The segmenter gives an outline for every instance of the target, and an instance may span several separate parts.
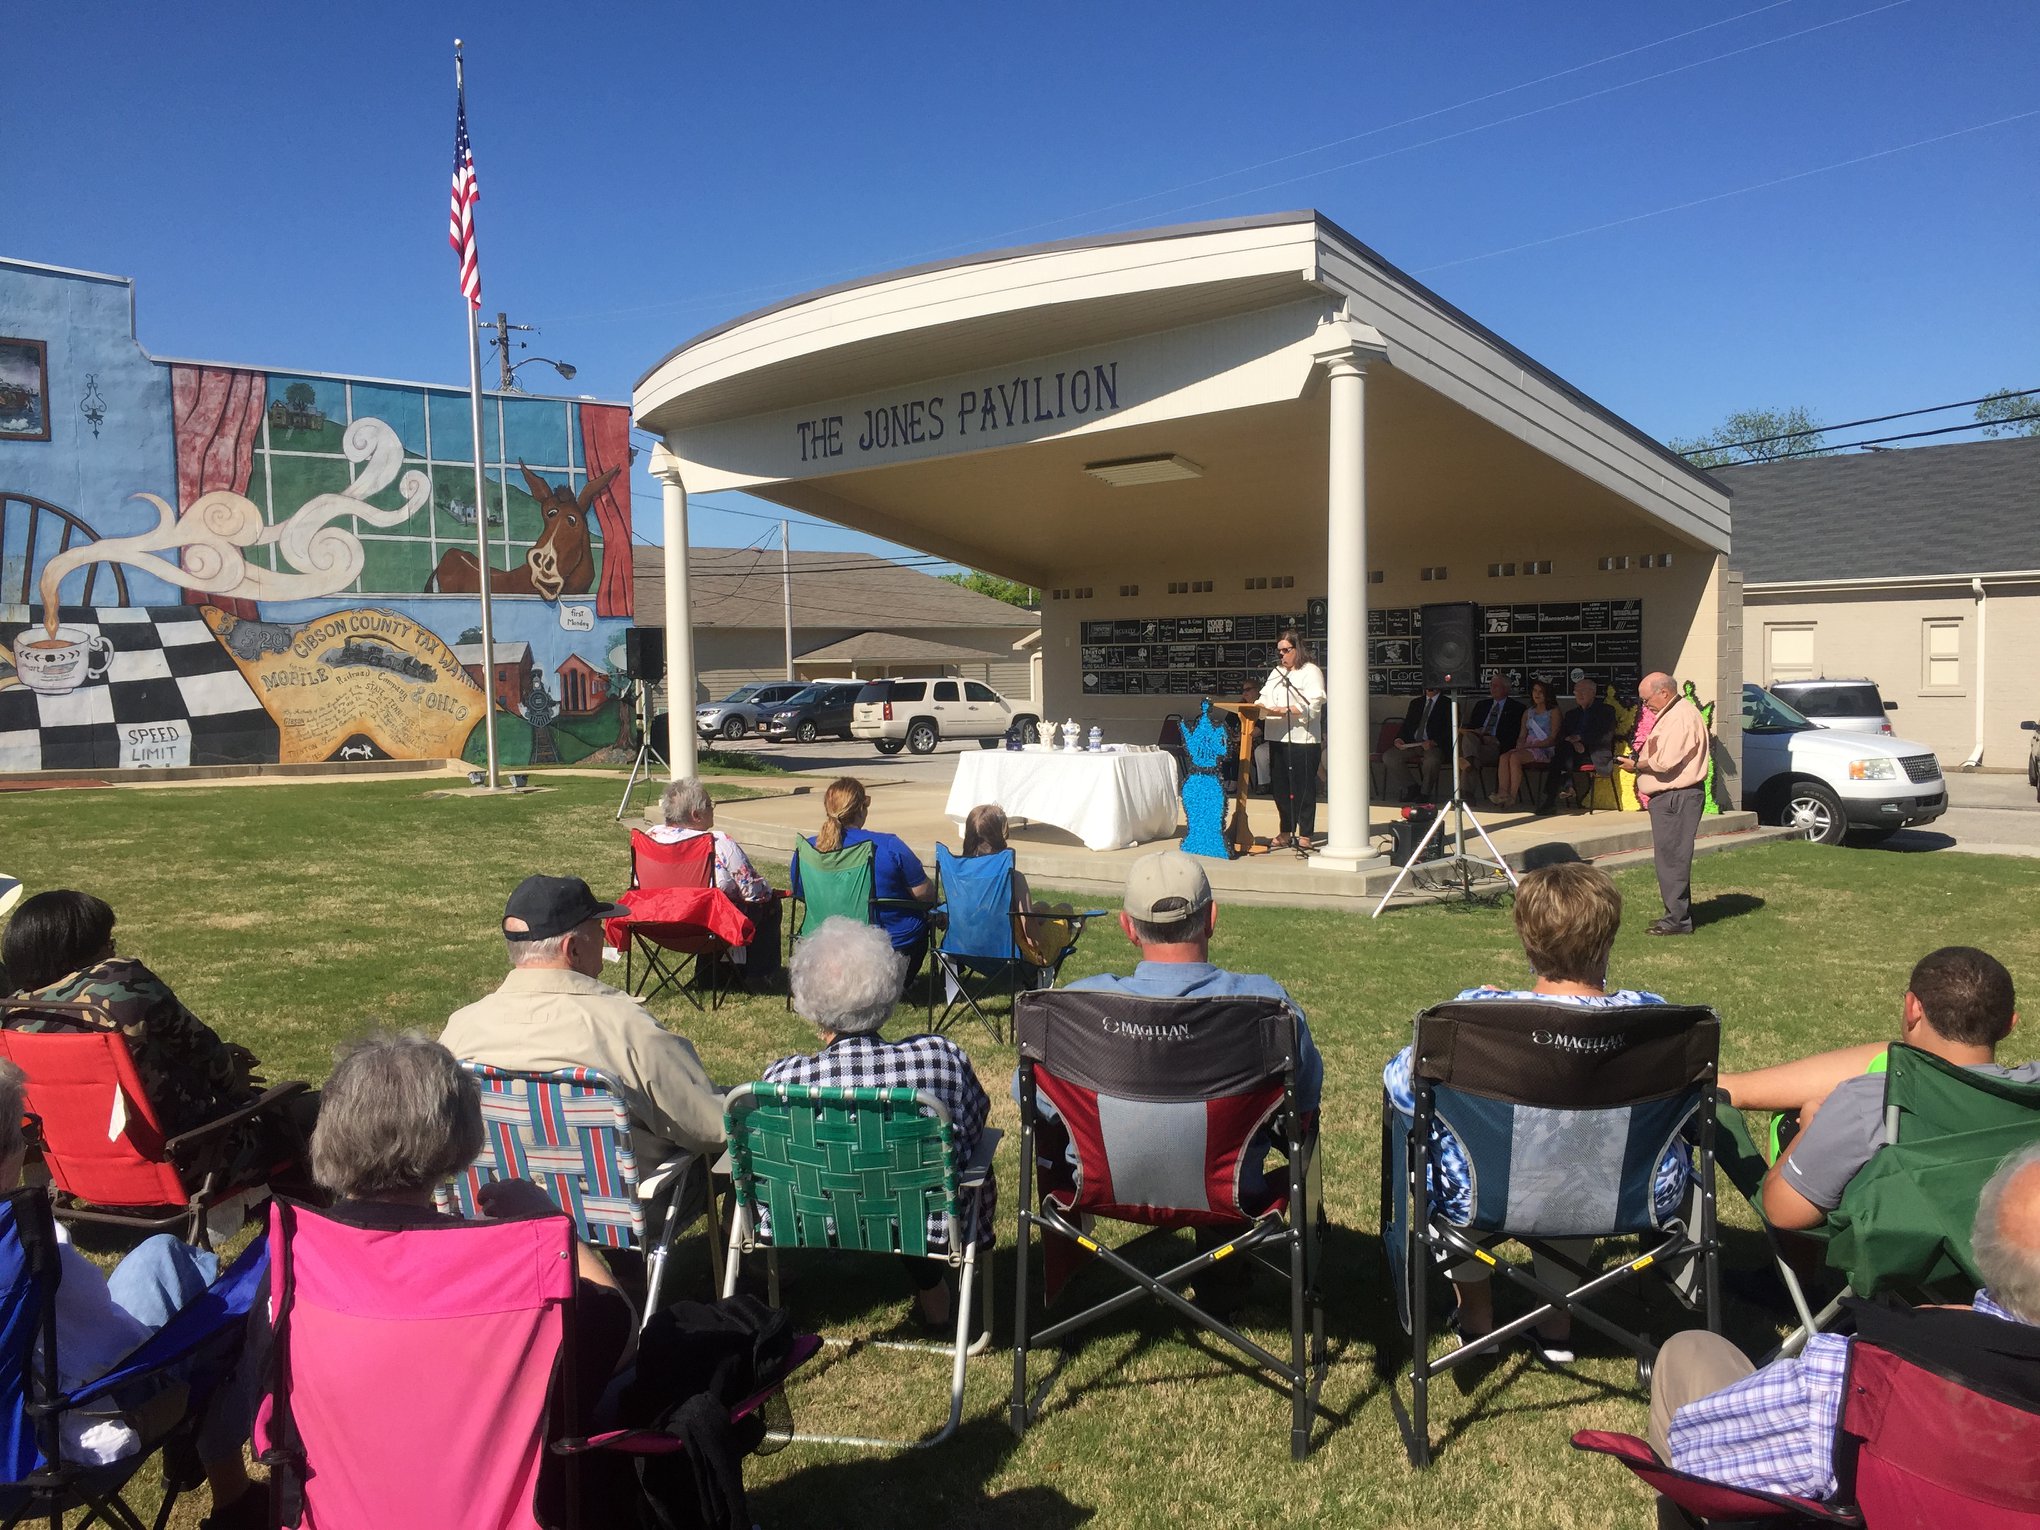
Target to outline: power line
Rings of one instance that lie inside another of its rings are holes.
[[[1790,0],[1773,3],[1523,82],[1270,159],[1132,199],[890,259],[886,264],[896,267],[988,245],[1017,236],[1149,201],[1409,126],[1661,47],[1787,4]],[[1564,101],[1389,152],[1396,154],[1409,152],[1685,72],[1907,4],[1911,0],[1890,0],[1885,4]],[[869,272],[868,265],[783,282],[695,297],[554,317],[543,322],[564,323],[713,307],[732,300],[797,292]],[[1371,162],[1383,154],[1200,202],[1143,216],[1158,217],[1245,196]]]
[[[1805,456],[1833,454],[1856,448],[1982,429],[1989,425],[2002,425],[2040,419],[2040,411],[1984,422],[1977,422],[1853,441],[1830,446],[1825,445],[1775,454],[1763,461],[1773,461]],[[1739,466],[1744,464],[1723,464],[1722,466]]]
[[[2040,388],[2023,390],[2005,390],[1968,400],[1910,410],[1830,425],[1820,425],[1770,436],[1712,443],[1686,449],[1675,454],[1684,457],[1690,457],[1711,450],[1722,450],[1767,444],[1896,420],[1920,416],[1955,408],[1972,407],[1998,397],[2015,398],[2040,394]],[[1981,428],[1982,424],[2001,422],[1990,421],[1959,428]]]
[[[1413,274],[1420,275],[1516,253],[1663,216],[1880,159],[2040,115],[2040,110],[2029,110],[1984,123],[1726,191],[1611,220],[1554,235],[1418,268]]]

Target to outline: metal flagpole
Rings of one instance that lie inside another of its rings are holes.
[[[790,566],[790,546],[789,523],[786,519],[781,519],[782,547],[782,572],[784,607],[785,680],[794,681],[793,616],[792,593]]]
[[[484,459],[483,409],[478,301],[463,297],[468,320],[472,436],[481,646],[488,790],[498,788],[498,754],[496,720],[494,647],[490,592],[491,563],[488,542],[487,480]],[[455,39],[457,93],[464,131],[464,65],[460,39]]]

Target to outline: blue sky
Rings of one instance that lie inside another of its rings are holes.
[[[452,37],[467,38],[485,307],[543,327],[531,348],[580,368],[573,390],[622,399],[641,372],[681,340],[747,309],[831,281],[947,254],[1099,231],[1313,206],[1601,401],[1658,436],[1698,434],[1738,407],[1802,404],[1830,423],[2040,384],[2040,5],[2027,0],[1732,0],[1719,4],[1124,4],[997,6],[415,4],[368,0],[347,7],[28,5],[11,12],[0,253],[137,277],[141,341],[155,354],[464,383],[464,326],[445,229],[452,128]],[[777,529],[696,503],[695,540],[740,546]],[[852,533],[797,527],[796,547],[876,546]],[[657,537],[656,490],[640,463],[635,492],[644,528]]]

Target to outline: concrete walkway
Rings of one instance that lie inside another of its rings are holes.
[[[1229,903],[1370,909],[1395,878],[1397,867],[1387,866],[1353,873],[1321,871],[1287,851],[1205,863],[1214,888]],[[1525,854],[1540,846],[1566,845],[1583,858],[1614,865],[1649,856],[1650,830],[1643,813],[1565,814],[1541,819],[1524,812],[1482,813],[1481,822],[1506,860],[1520,869]],[[1131,862],[1160,844],[1092,852],[1066,832],[1046,825],[1022,823],[1009,832],[1018,867],[1036,887],[1069,890],[1116,902]],[[811,835],[823,821],[818,780],[747,777],[744,784],[775,794],[718,805],[716,825],[754,852],[790,858],[796,836]],[[947,784],[865,779],[871,802],[868,825],[900,835],[931,868],[937,843],[960,848],[960,827],[946,816]],[[1738,812],[1704,819],[1697,853],[1704,854],[1785,837],[1785,831],[1758,827],[1752,814]],[[1256,800],[1254,820],[1264,834],[1274,829],[1274,804]],[[1371,816],[1375,833],[1384,835],[1399,810],[1376,808]],[[1419,868],[1428,882],[1440,879],[1442,867]],[[1470,825],[1467,833],[1475,852],[1483,853]],[[1329,826],[1321,811],[1320,833]]]

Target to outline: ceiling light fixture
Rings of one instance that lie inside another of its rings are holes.
[[[1086,464],[1083,470],[1087,475],[1115,487],[1122,487],[1185,480],[1203,476],[1203,469],[1193,462],[1176,454],[1160,454],[1098,462]]]

